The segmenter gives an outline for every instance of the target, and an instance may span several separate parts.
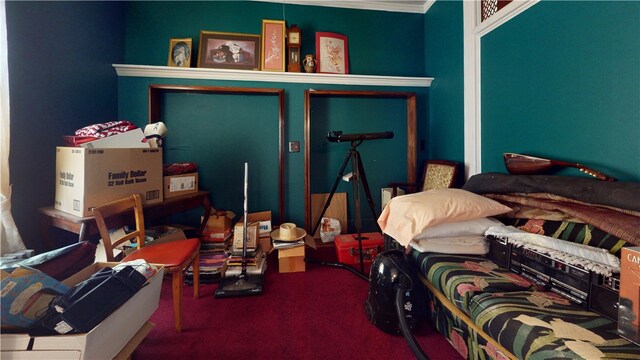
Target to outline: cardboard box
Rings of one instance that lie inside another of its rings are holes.
[[[357,239],[357,234],[336,235],[335,240],[336,253],[339,262],[350,265],[360,264],[360,259],[359,242]],[[361,233],[361,237],[366,238],[361,240],[362,242],[362,259],[365,264],[370,264],[378,254],[384,250],[384,241],[381,233],[371,232],[373,233]]]
[[[231,211],[223,211],[212,209],[211,214],[207,222],[207,233],[224,233],[227,229],[231,229],[232,225],[232,222],[236,215]]]
[[[164,176],[163,182],[164,198],[170,198],[198,192],[198,173],[196,172],[194,173],[182,174],[178,175]]]
[[[280,273],[301,272],[305,272],[305,264],[304,260],[305,256],[305,246],[303,243],[302,245],[290,248],[280,249],[278,251],[278,259],[279,271]]]
[[[259,238],[258,240],[259,246],[263,251],[267,253],[271,251],[271,237],[272,227],[271,218],[272,214],[271,211],[261,211],[263,212],[248,213],[247,218],[249,223],[259,222]],[[243,224],[244,216],[242,216],[237,224]]]
[[[96,140],[80,144],[78,145],[83,148],[151,148],[141,128],[137,128],[126,132],[113,135],[104,138],[96,139]]]
[[[81,217],[92,216],[93,208],[108,202],[136,193],[141,194],[143,205],[163,202],[162,187],[162,149],[90,149],[74,147],[57,147],[56,162],[56,176],[55,209]]]
[[[259,229],[259,222],[258,221],[247,224],[247,249],[255,249],[257,245],[259,234],[258,227]],[[235,226],[234,230],[234,234],[233,249],[243,249],[244,225],[244,221],[240,222],[240,220]]]
[[[639,345],[640,345],[640,246],[638,247],[630,247],[622,248],[621,255],[620,290],[620,298],[618,310],[618,334],[623,337]]]
[[[266,253],[267,253],[271,252],[272,248],[272,244],[271,237],[269,236],[260,236],[258,241],[260,249],[261,249]]]
[[[262,237],[270,236],[272,231],[271,216],[271,211],[261,211],[263,212],[248,213],[247,217],[248,223],[259,222],[259,236]],[[242,216],[239,221],[239,223],[243,223],[244,220],[244,216]]]
[[[158,265],[158,271],[152,278],[148,280],[148,284],[138,291],[134,296],[89,332],[84,334],[31,337],[27,334],[2,334],[1,340],[1,359],[113,359],[143,327],[158,306],[161,287],[164,270],[164,266]],[[94,263],[64,281],[64,285],[73,286],[87,279],[94,273],[105,267],[113,267],[119,263]],[[31,341],[32,345],[31,350],[27,350]]]

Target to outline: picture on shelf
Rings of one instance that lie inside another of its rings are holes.
[[[328,73],[347,74],[349,73],[348,64],[348,42],[346,36],[334,33],[326,32],[316,32],[316,49],[317,73]]]
[[[260,35],[202,31],[201,30],[198,61],[198,67],[205,68],[218,68],[235,69],[256,70],[260,69],[259,57],[260,51]]]
[[[262,19],[262,40],[261,63],[261,69],[267,71],[285,71],[285,31],[286,33],[285,21],[275,20],[270,20]]]
[[[168,59],[168,66],[173,67],[190,67],[191,63],[192,45],[192,38],[171,38],[170,41]]]

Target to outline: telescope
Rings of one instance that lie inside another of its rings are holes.
[[[370,140],[383,139],[390,139],[394,137],[394,133],[390,131],[375,133],[349,134],[345,134],[341,131],[332,131],[328,133],[327,138],[328,141],[337,143],[341,142],[358,141]]]

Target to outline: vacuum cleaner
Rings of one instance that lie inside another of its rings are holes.
[[[417,329],[426,316],[426,293],[415,271],[410,264],[405,253],[399,250],[387,250],[377,256],[372,264],[369,277],[369,289],[367,298],[365,302],[365,310],[369,321],[384,332],[395,335],[403,334],[416,358],[423,360],[429,359],[414,338],[411,331]]]
[[[224,276],[215,292],[215,298],[221,298],[243,296],[263,294],[263,275],[259,274],[247,274],[247,234],[248,204],[247,200],[248,184],[248,163],[245,163],[244,194],[244,212],[243,235],[242,262],[242,269],[240,275],[236,276]]]

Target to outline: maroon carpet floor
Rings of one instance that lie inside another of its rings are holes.
[[[195,300],[190,286],[185,287],[184,301],[183,330],[180,334],[174,331],[171,285],[169,277],[164,279],[159,307],[150,320],[156,325],[134,353],[134,359],[392,359],[410,359],[414,357],[404,338],[387,334],[378,329],[367,320],[363,305],[368,291],[368,283],[347,270],[307,263],[305,272],[291,273],[277,273],[277,255],[273,252],[270,256],[262,295],[219,299],[213,296],[218,284],[206,284],[200,286],[200,298]],[[417,341],[431,359],[457,359],[461,358],[442,335],[425,322],[426,326],[421,327],[415,334]],[[334,248],[326,248],[316,251],[308,250],[307,255],[318,254],[325,256]]]

